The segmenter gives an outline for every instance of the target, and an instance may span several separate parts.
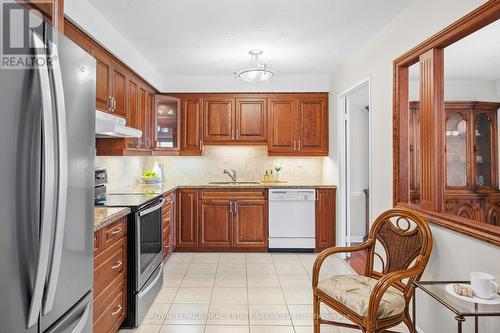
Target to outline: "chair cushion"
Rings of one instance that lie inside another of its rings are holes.
[[[337,301],[350,309],[362,317],[366,317],[368,313],[369,299],[372,291],[378,280],[373,278],[355,275],[337,275],[326,279],[321,280],[318,284],[318,289],[325,293]],[[377,315],[377,319],[380,319],[400,314],[404,311],[405,301],[402,291],[390,286],[383,296],[378,308]]]

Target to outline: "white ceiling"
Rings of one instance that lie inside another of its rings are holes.
[[[412,1],[409,0],[204,0],[89,0],[92,5],[137,48],[162,76],[197,76],[228,75],[245,67],[249,61],[248,49],[258,48],[264,51],[263,60],[280,75],[327,74],[353,53]]]
[[[454,81],[495,81],[500,80],[500,19],[468,36],[445,48],[444,57],[444,68],[445,80]],[[418,64],[410,66],[410,76],[412,80],[417,80],[419,76],[418,70],[419,70]]]

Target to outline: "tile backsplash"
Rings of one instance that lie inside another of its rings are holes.
[[[131,157],[96,157],[96,166],[106,167],[108,171],[110,188],[133,185],[140,181],[140,177],[144,170],[152,168],[153,164],[157,162],[163,165],[164,178],[168,181],[174,181],[180,184],[202,184],[212,181],[226,181],[230,180],[228,176],[223,174],[224,169],[235,169],[239,181],[257,181],[262,179],[266,169],[270,169],[277,165],[283,167],[281,171],[281,180],[299,183],[309,182],[314,183],[321,183],[323,179],[323,173],[324,157],[307,157],[303,158],[289,157],[271,157],[267,155],[267,147],[254,146],[250,147],[246,146],[205,146],[204,156],[193,156]]]

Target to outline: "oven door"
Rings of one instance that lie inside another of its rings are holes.
[[[164,202],[163,198],[149,206],[137,211],[135,220],[136,240],[135,256],[136,258],[136,291],[139,292],[149,278],[162,262],[163,254],[162,237],[162,209]]]

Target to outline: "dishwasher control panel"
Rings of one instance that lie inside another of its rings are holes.
[[[272,201],[316,201],[315,189],[269,189],[269,200]]]

